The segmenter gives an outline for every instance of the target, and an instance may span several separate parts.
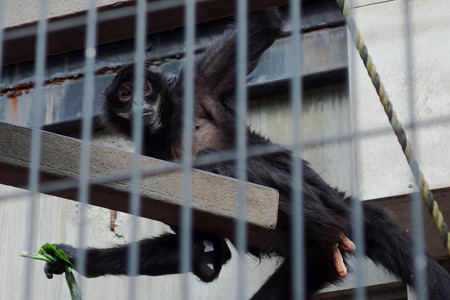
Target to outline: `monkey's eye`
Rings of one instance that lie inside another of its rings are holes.
[[[131,92],[129,91],[124,91],[120,93],[121,98],[122,97],[126,97],[131,96]]]
[[[146,81],[145,84],[144,88],[144,92],[145,96],[149,96],[153,92],[152,85],[149,81]]]
[[[129,102],[132,97],[132,90],[130,86],[122,86],[118,91],[118,96],[120,101],[125,102]]]

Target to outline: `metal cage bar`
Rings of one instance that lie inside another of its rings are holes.
[[[414,262],[416,293],[416,299],[421,300],[428,299],[426,287],[426,268],[427,260],[425,252],[424,228],[422,200],[420,193],[411,193],[411,203],[412,217],[414,221],[412,225],[412,236],[414,243],[413,252],[415,257]],[[418,144],[415,112],[416,110],[414,84],[414,48],[412,39],[411,16],[411,11],[409,1],[402,1],[404,12],[405,56],[406,70],[405,70],[407,89],[408,113],[409,117],[411,142],[414,146]],[[419,170],[418,165],[414,165],[412,171],[415,178],[419,178]],[[416,151],[412,150],[413,154]]]
[[[302,92],[303,86],[302,81],[303,63],[301,57],[297,51],[301,53],[302,45],[300,35],[302,8],[299,1],[292,0],[290,3],[289,15],[292,29],[291,54],[289,58],[291,79],[290,84],[290,103],[292,111],[293,126],[292,137],[293,146],[292,173],[292,208],[294,212],[291,226],[292,234],[292,251],[293,255],[292,268],[292,275],[293,299],[298,300],[305,299],[305,266],[304,235],[303,190],[303,169],[302,162],[300,158],[303,144],[300,136],[296,129],[301,127],[302,102],[303,102]]]
[[[367,292],[365,286],[365,282],[366,278],[365,273],[365,242],[363,220],[363,210],[361,201],[358,194],[360,194],[358,180],[358,161],[359,155],[358,140],[352,139],[351,142],[352,167],[351,165],[352,187],[351,185],[352,201],[351,206],[353,211],[352,218],[352,237],[356,245],[358,245],[355,252],[355,263],[354,272],[356,280],[356,289],[354,295],[354,299],[363,300],[367,299]],[[349,90],[351,122],[351,134],[357,135],[359,133],[358,122],[358,102],[356,98],[357,90],[357,82],[358,78],[355,74],[356,70],[356,62],[357,56],[354,48],[351,43],[351,39],[348,39],[349,67]]]
[[[85,222],[87,206],[89,203],[89,168],[91,155],[90,150],[90,144],[92,140],[93,116],[93,101],[95,86],[95,76],[94,72],[96,53],[96,42],[97,28],[96,24],[97,18],[96,0],[90,0],[89,5],[87,19],[87,28],[85,58],[85,73],[86,75],[83,90],[82,134],[82,138],[80,158],[79,193],[78,199],[80,206],[79,228],[78,241],[79,248],[77,250],[77,268],[81,274],[85,274],[86,253],[85,248],[86,231]],[[83,287],[83,278],[79,276],[79,286]]]
[[[237,29],[236,70],[236,144],[237,161],[236,164],[236,171],[238,182],[237,210],[236,229],[236,247],[238,254],[238,264],[236,280],[237,280],[237,299],[243,300],[246,296],[245,290],[246,282],[246,271],[244,267],[244,259],[247,246],[247,232],[245,216],[246,208],[246,204],[245,197],[246,191],[244,182],[247,181],[247,101],[248,97],[246,80],[247,74],[247,63],[248,57],[247,52],[248,46],[248,36],[247,15],[248,9],[247,2],[236,0]]]
[[[39,16],[37,36],[35,71],[36,92],[34,100],[32,135],[32,143],[30,155],[29,184],[29,203],[27,223],[28,231],[29,235],[26,239],[26,248],[29,252],[34,247],[35,242],[36,204],[38,200],[39,170],[41,139],[41,135],[40,128],[43,122],[43,106],[42,97],[44,78],[46,57],[47,13],[47,9],[48,5],[47,0],[39,0]],[[30,288],[24,289],[23,300],[31,299],[30,293],[33,281],[31,275],[32,260],[26,263],[26,286]]]
[[[196,4],[194,0],[186,0],[185,5],[185,18],[184,35],[186,52],[184,78],[183,103],[183,120],[182,147],[183,151],[182,156],[183,191],[182,200],[183,204],[181,214],[181,271],[183,275],[182,290],[183,299],[187,300],[191,299],[191,278],[186,274],[192,270],[191,255],[192,257],[192,180],[191,173],[193,162],[192,157],[193,127],[195,87],[194,83],[195,53],[195,28]]]

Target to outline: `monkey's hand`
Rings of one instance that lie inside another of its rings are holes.
[[[342,252],[351,253],[355,251],[356,247],[354,243],[346,236],[343,233],[341,236],[341,242],[337,243],[332,246],[332,251],[333,261],[336,269],[340,277],[345,278],[347,275],[347,269],[344,263]]]
[[[48,262],[45,264],[44,271],[48,279],[49,279],[53,278],[53,274],[60,274],[64,273],[65,269],[65,267],[67,263],[63,261],[59,261],[56,263],[50,263]],[[58,244],[57,247],[58,250],[63,250],[67,255],[72,264],[75,265],[75,263],[76,249],[73,247],[69,245],[65,244]]]

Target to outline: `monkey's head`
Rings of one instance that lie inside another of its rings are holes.
[[[103,113],[103,120],[106,126],[111,126],[130,136],[133,122],[133,117],[137,112],[136,108],[140,106],[145,128],[152,134],[156,133],[162,129],[166,124],[164,124],[165,116],[170,112],[172,105],[171,95],[168,81],[161,74],[147,70],[145,71],[144,88],[142,95],[138,100],[135,96],[134,79],[134,68],[132,64],[121,68],[111,83],[106,89],[104,94]]]

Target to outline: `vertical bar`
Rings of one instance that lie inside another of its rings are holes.
[[[130,212],[132,216],[132,224],[130,240],[135,241],[138,235],[138,217],[140,213],[140,203],[141,169],[140,159],[141,160],[143,133],[143,117],[142,113],[144,97],[145,60],[146,24],[146,0],[138,0],[136,6],[136,13],[137,17],[136,24],[135,52],[134,67],[134,87],[132,116],[133,122],[132,136],[134,148],[134,153],[132,159],[130,207]],[[128,275],[131,276],[129,282],[128,299],[136,299],[136,275],[138,275],[139,257],[139,243],[131,243],[130,246],[127,259],[128,263],[127,268]]]
[[[195,20],[196,9],[195,4],[195,0],[185,0],[185,20],[184,33],[186,54],[184,76],[184,85],[183,120],[182,145],[183,149],[182,160],[182,175],[183,185],[181,220],[181,263],[180,270],[183,275],[182,282],[182,291],[183,299],[188,300],[191,298],[190,288],[191,284],[189,275],[187,273],[192,270],[191,256],[192,242],[192,178],[191,174],[192,166],[192,148],[193,134],[194,98],[195,89],[194,82],[194,66]]]
[[[90,145],[92,138],[92,130],[93,108],[95,85],[94,68],[96,53],[97,15],[96,4],[96,0],[89,0],[89,4],[87,16],[87,29],[85,55],[85,74],[83,94],[82,129],[82,135],[80,161],[79,187],[78,200],[80,204],[79,229],[78,238],[76,268],[80,274],[85,274],[86,253],[85,248],[85,225],[87,204],[89,203],[89,173],[90,151]],[[81,289],[82,287],[84,278],[80,276],[78,282]]]
[[[358,140],[351,140],[351,188],[352,200],[351,204],[352,216],[351,220],[352,230],[352,236],[351,238],[357,246],[354,254],[355,260],[354,273],[356,287],[353,299],[364,300],[367,298],[365,283],[365,263],[364,259],[365,255],[364,228],[362,203],[358,196],[360,192],[359,190],[357,165],[358,157]],[[349,66],[349,82],[348,87],[349,91],[350,111],[350,124],[351,134],[356,137],[359,137],[358,132],[358,120],[357,118],[359,109],[356,97],[357,93],[357,85],[356,66],[357,56],[356,49],[353,45],[351,39],[347,39],[348,56]],[[352,18],[353,10],[349,10],[349,18]]]
[[[289,9],[291,26],[292,30],[291,35],[291,48],[288,69],[291,76],[290,85],[290,101],[292,114],[293,126],[292,139],[293,137],[292,170],[292,212],[293,210],[291,228],[292,250],[292,298],[295,300],[301,300],[305,298],[305,284],[304,233],[303,190],[302,180],[303,176],[302,161],[300,158],[302,149],[301,138],[296,128],[301,128],[302,100],[302,82],[301,78],[303,54],[301,40],[301,6],[300,1],[291,0]]]
[[[414,265],[416,298],[419,300],[423,300],[428,299],[426,288],[426,257],[424,247],[425,242],[424,237],[424,225],[422,211],[422,199],[420,193],[415,192],[411,194],[412,226],[412,232],[414,244],[413,248],[414,258]],[[407,91],[408,111],[410,120],[411,144],[416,146],[417,136],[416,132],[415,107],[415,97],[413,67],[413,53],[411,19],[411,10],[409,1],[405,0],[403,1],[404,15],[405,53]],[[419,178],[419,170],[418,165],[415,163],[411,165],[412,171],[417,183]],[[411,147],[412,157],[415,157],[413,147]]]
[[[247,239],[247,232],[245,216],[246,216],[246,192],[245,183],[247,180],[247,174],[246,172],[247,164],[247,83],[246,79],[247,73],[248,34],[247,17],[247,1],[242,1],[236,0],[237,14],[237,62],[236,87],[237,85],[237,100],[236,104],[237,116],[236,123],[237,137],[237,177],[238,181],[237,194],[237,223],[235,236],[236,238],[236,247],[238,254],[237,295],[237,299],[245,299],[246,275],[244,258],[245,258]]]
[[[39,18],[37,30],[37,39],[35,63],[35,96],[33,100],[32,119],[32,136],[30,157],[29,186],[30,196],[28,204],[27,217],[28,236],[26,240],[26,249],[31,252],[36,242],[35,226],[36,220],[36,203],[38,198],[39,172],[39,166],[41,150],[41,134],[40,129],[43,123],[43,112],[45,106],[43,102],[43,93],[45,73],[46,48],[47,14],[47,0],[40,0],[39,5]],[[25,280],[24,299],[31,299],[32,284],[33,284],[31,277],[32,273],[31,271],[33,260],[27,260],[25,263]]]

